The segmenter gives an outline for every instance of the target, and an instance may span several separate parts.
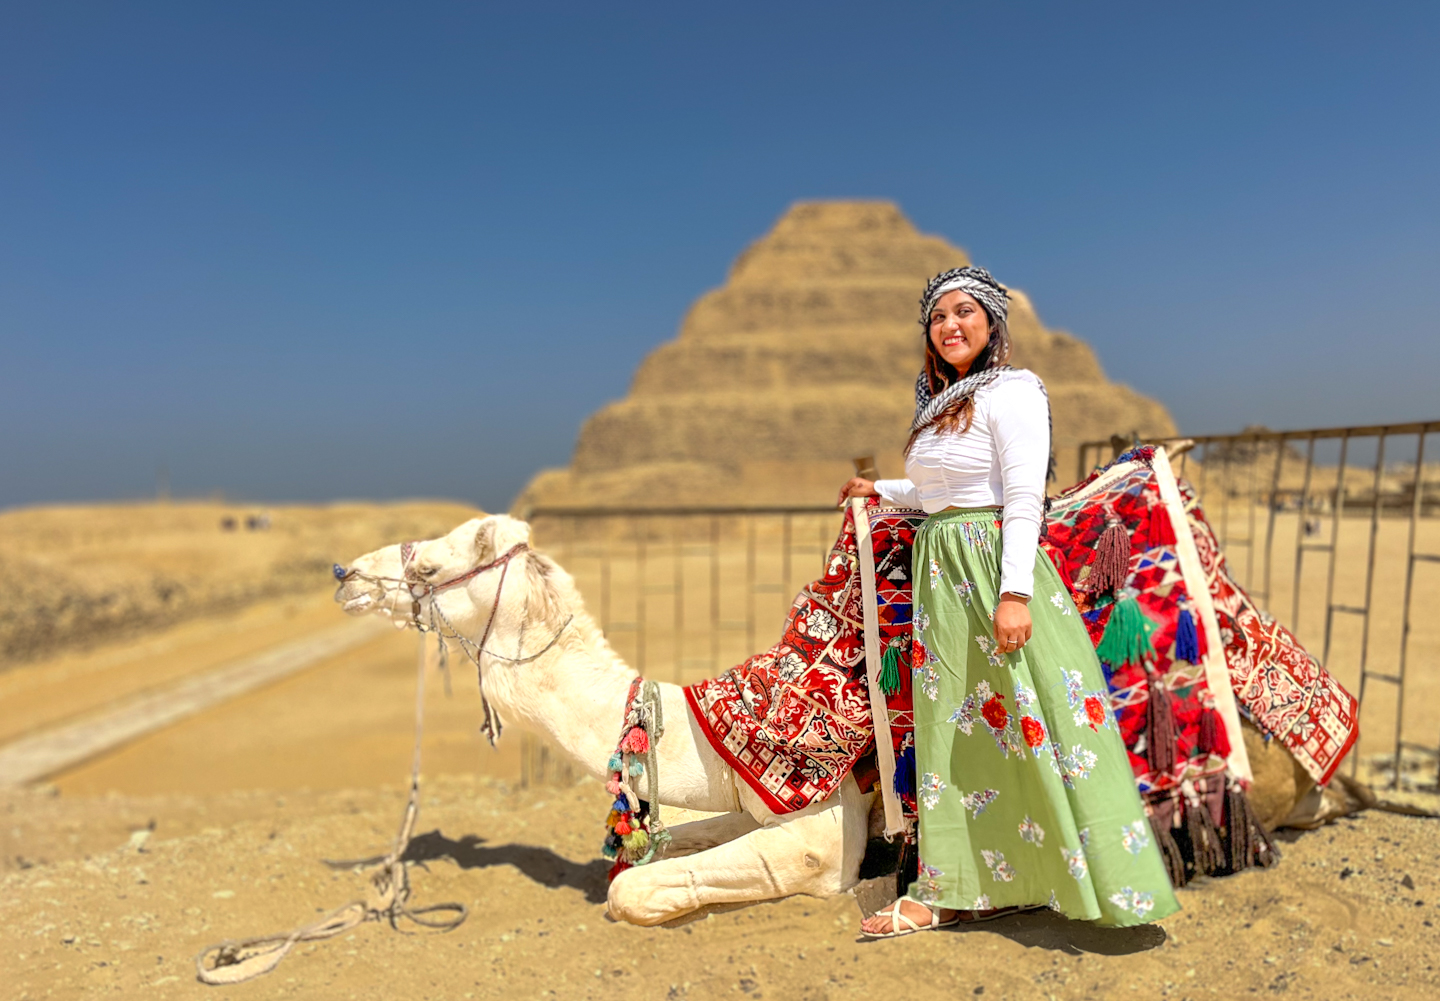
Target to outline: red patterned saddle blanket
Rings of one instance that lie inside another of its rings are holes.
[[[715,749],[773,810],[787,813],[829,796],[873,744],[874,732],[866,674],[858,543],[853,511],[847,508],[841,531],[826,560],[824,576],[802,589],[792,604],[779,642],[724,674],[685,688],[688,705]],[[908,676],[910,620],[909,591],[910,549],[923,514],[882,509],[872,502],[868,508],[880,599],[880,630],[889,658],[904,658]],[[892,716],[892,732],[909,732],[909,687],[891,698],[897,707]]]

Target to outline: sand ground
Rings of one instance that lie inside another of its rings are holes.
[[[615,924],[604,916],[605,866],[597,854],[607,796],[597,783],[519,789],[517,733],[509,732],[494,751],[476,735],[473,680],[457,675],[454,698],[429,685],[424,798],[412,872],[419,903],[460,900],[473,911],[468,923],[449,935],[402,935],[375,924],[296,951],[276,972],[254,983],[220,990],[237,997],[374,998],[702,998],[744,996],[826,999],[930,990],[1005,998],[1211,997],[1268,992],[1318,998],[1431,997],[1440,987],[1434,962],[1440,891],[1438,822],[1376,813],[1285,839],[1279,868],[1200,884],[1181,892],[1184,912],[1150,928],[1111,932],[1045,915],[1020,916],[968,930],[880,943],[856,942],[860,910],[855,898],[795,899],[724,911],[648,931]],[[320,859],[371,856],[387,848],[400,815],[410,747],[415,648],[412,635],[395,633],[77,767],[42,788],[1,793],[0,946],[14,998],[213,997],[193,979],[192,956],[208,943],[302,924],[362,893],[362,876],[326,869]],[[279,637],[324,606],[256,608],[229,623],[233,633]],[[213,622],[207,630],[130,642],[132,648],[166,647],[182,661],[188,644],[218,643],[228,630]],[[124,664],[128,655],[113,648],[84,655]],[[138,851],[129,841],[140,830],[151,831]],[[79,655],[64,661],[73,672],[86,666]]]
[[[371,923],[331,941],[302,946],[267,978],[222,990],[227,996],[390,999],[515,998],[837,998],[950,995],[1024,999],[1187,998],[1282,995],[1304,998],[1433,998],[1440,990],[1435,960],[1440,942],[1440,845],[1433,822],[1373,813],[1286,840],[1279,868],[1196,884],[1180,892],[1184,911],[1155,926],[1106,931],[1045,914],[1012,917],[975,928],[876,943],[855,941],[860,913],[853,898],[797,898],[713,913],[652,930],[611,923],[604,913],[605,864],[596,858],[606,794],[589,780],[568,789],[526,790],[492,778],[448,776],[428,782],[413,857],[426,863],[412,870],[418,903],[458,900],[471,908],[469,921],[452,933],[405,935]],[[26,857],[30,867],[5,873],[0,898],[0,954],[7,956],[7,996],[21,999],[117,997],[176,999],[216,996],[194,980],[192,956],[213,941],[292,927],[362,894],[362,877],[325,868],[319,858],[368,856],[386,849],[404,800],[400,788],[346,792],[80,797],[28,790],[3,794],[7,858]],[[141,850],[128,846],[131,830],[156,826]]]
[[[509,730],[494,750],[476,732],[479,708],[473,677],[457,667],[451,699],[433,675],[428,689],[424,801],[412,872],[418,903],[460,900],[472,909],[467,923],[449,935],[403,935],[374,924],[295,952],[276,972],[254,983],[220,990],[235,997],[376,998],[835,998],[932,992],[1005,998],[1214,997],[1275,994],[1321,998],[1420,998],[1440,995],[1435,922],[1440,921],[1440,827],[1436,821],[1373,813],[1284,839],[1280,866],[1181,890],[1183,912],[1153,927],[1108,932],[1043,913],[893,942],[857,943],[857,899],[795,899],[711,913],[653,930],[616,925],[605,918],[601,826],[608,797],[597,783],[520,788],[520,735]],[[362,646],[71,769],[39,788],[0,792],[0,948],[3,998],[214,997],[195,981],[191,957],[210,942],[293,927],[362,894],[362,876],[329,870],[319,860],[373,855],[387,849],[400,815],[411,747],[415,646],[412,634],[386,633]],[[9,740],[335,623],[327,587],[188,616],[126,639],[66,649],[0,673],[0,740]],[[780,611],[779,599],[767,595],[757,609],[761,636]],[[655,595],[657,621],[668,598]],[[612,566],[618,586],[629,571]],[[725,573],[745,573],[730,558]]]

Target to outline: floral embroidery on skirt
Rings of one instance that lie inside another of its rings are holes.
[[[990,612],[998,603],[1001,538],[997,511],[949,511],[930,516],[917,535],[914,552],[915,605],[912,668],[921,697],[915,700],[915,737],[920,800],[920,875],[911,895],[934,906],[969,909],[1047,904],[1070,917],[1111,925],[1131,925],[1161,919],[1179,908],[1133,780],[1129,761],[1107,698],[1104,675],[1083,624],[1045,553],[1036,551],[1036,599],[1029,604],[1034,630],[1031,641],[1017,654],[998,651]]]

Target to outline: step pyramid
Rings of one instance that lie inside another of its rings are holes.
[[[616,506],[805,504],[831,502],[859,455],[876,455],[883,476],[903,476],[902,450],[913,411],[913,383],[920,366],[923,342],[917,320],[919,296],[931,275],[970,262],[968,254],[941,238],[919,232],[895,204],[881,201],[800,202],[733,262],[726,284],[699,297],[684,319],[677,338],[658,347],[640,364],[626,398],[605,405],[582,425],[570,467],[539,472],[513,505],[521,513],[549,506]],[[1074,479],[1077,443],[1121,433],[1174,434],[1173,422],[1162,404],[1106,379],[1093,349],[1073,335],[1044,328],[1026,294],[1011,288],[1010,324],[1015,347],[1014,364],[1032,369],[1044,379],[1052,402],[1061,488]]]

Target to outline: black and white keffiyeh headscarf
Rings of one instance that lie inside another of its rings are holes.
[[[984,306],[994,324],[1002,327],[1007,323],[1009,295],[1006,289],[1000,285],[986,269],[976,266],[967,266],[946,271],[934,277],[928,284],[920,302],[922,308],[920,322],[928,334],[931,313],[940,298],[951,291],[962,290],[972,296]]]

